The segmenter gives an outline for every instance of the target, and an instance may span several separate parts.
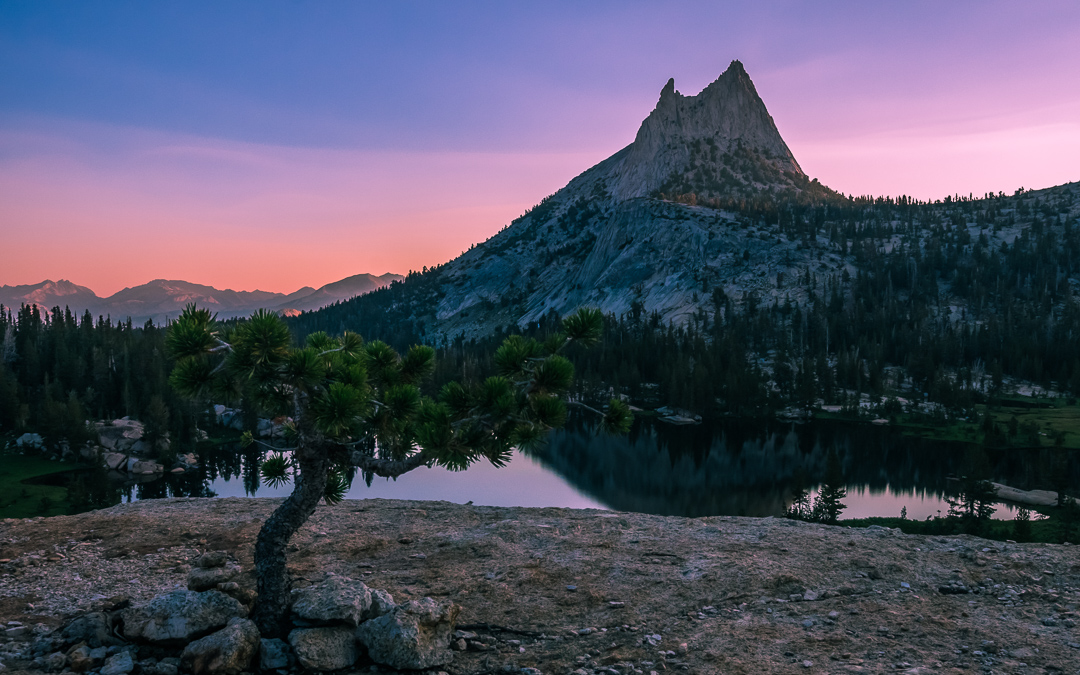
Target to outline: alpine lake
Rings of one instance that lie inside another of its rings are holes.
[[[511,462],[500,469],[482,461],[461,472],[422,467],[395,480],[354,475],[346,499],[374,498],[446,501],[479,505],[590,508],[679,516],[782,516],[792,499],[792,489],[800,485],[814,494],[825,476],[828,453],[834,448],[841,462],[846,483],[844,519],[901,516],[921,520],[948,512],[947,498],[957,491],[957,478],[968,472],[973,452],[961,444],[909,437],[892,427],[823,420],[801,423],[753,420],[722,420],[678,427],[652,418],[639,418],[626,436],[607,435],[581,416],[572,415],[564,428],[553,432],[538,449],[516,452]],[[271,487],[258,481],[258,466],[267,451],[256,443],[244,448],[237,443],[198,446],[199,466],[182,474],[170,474],[140,483],[119,483],[102,470],[70,472],[44,477],[53,486],[79,478],[90,492],[89,509],[135,500],[171,497],[284,497],[292,486]],[[991,480],[1023,489],[1046,488],[1053,465],[1052,449],[980,450],[982,463]],[[993,518],[1012,519],[1015,506],[1001,503]],[[1080,476],[1080,465],[1074,452],[1069,472]]]

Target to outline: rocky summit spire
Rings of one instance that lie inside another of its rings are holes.
[[[685,96],[678,92],[672,79],[662,88],[658,104],[642,124],[620,167],[616,170],[612,193],[619,200],[648,196],[660,191],[693,191],[716,196],[754,191],[794,188],[805,176],[780,134],[741,62],[735,59],[720,77],[695,96]]]

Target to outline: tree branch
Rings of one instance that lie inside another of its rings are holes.
[[[350,455],[350,460],[352,464],[363,471],[367,471],[382,477],[394,478],[428,463],[433,460],[422,451],[411,456],[404,460],[393,460],[376,458],[359,451],[354,450]]]
[[[602,417],[606,414],[602,412],[583,403],[575,401],[568,401],[567,404],[573,406],[579,407],[598,415]]]
[[[295,452],[299,447],[281,447],[275,446],[270,443],[265,442],[254,438],[252,438],[250,442],[258,444],[267,448],[274,451],[281,452]]]

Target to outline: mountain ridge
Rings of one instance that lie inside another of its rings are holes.
[[[834,191],[806,175],[783,139],[742,64],[737,61],[696,96],[682,96],[669,79],[631,144],[584,171],[487,240],[441,266],[408,276],[402,284],[314,314],[303,330],[339,331],[342,326],[370,335],[445,342],[456,337],[479,338],[503,327],[532,325],[553,314],[565,315],[585,305],[619,317],[629,312],[677,324],[719,318],[723,311],[751,311],[759,305],[799,307],[824,297],[842,303],[862,276],[881,273],[869,264],[881,253],[911,250],[913,265],[935,245],[956,238],[950,257],[975,255],[972,241],[1000,252],[1036,225],[1035,211],[1063,208],[1062,219],[1080,211],[1079,184],[988,196],[984,202],[948,199],[919,204],[907,198],[853,198]],[[953,309],[965,317],[962,300]]]
[[[46,310],[56,306],[67,307],[75,313],[90,311],[92,315],[108,315],[118,320],[130,318],[134,322],[152,321],[162,323],[177,316],[186,304],[193,302],[214,312],[222,319],[249,315],[254,310],[263,308],[293,314],[316,309],[375,290],[404,277],[394,274],[375,275],[362,273],[318,287],[305,286],[290,294],[258,290],[250,291],[236,291],[180,280],[155,279],[141,285],[125,288],[109,296],[100,297],[91,289],[63,279],[58,281],[46,280],[37,284],[0,286],[0,304],[14,310],[24,304],[34,304]]]
[[[741,275],[746,236],[733,226],[737,217],[721,208],[723,202],[758,198],[795,199],[839,198],[838,194],[806,176],[783,139],[741,62],[736,61],[696,96],[683,96],[669,79],[662,89],[657,103],[641,124],[633,142],[585,171],[486,241],[424,275],[411,275],[397,294],[401,302],[413,307],[407,316],[424,327],[424,334],[479,336],[499,326],[532,323],[551,312],[565,314],[584,304],[621,315],[639,302],[646,312],[658,312],[665,321],[681,321],[708,303],[706,287],[717,282],[737,296],[758,287],[757,273]],[[707,270],[706,259],[721,269]]]

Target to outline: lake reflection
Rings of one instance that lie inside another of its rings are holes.
[[[922,519],[948,510],[943,497],[956,487],[950,477],[966,474],[968,458],[963,446],[906,438],[890,428],[823,422],[804,424],[728,421],[691,426],[674,426],[642,420],[626,438],[598,434],[581,418],[571,420],[565,429],[554,433],[548,446],[534,454],[543,464],[612,509],[670,515],[693,516],[720,515],[779,516],[790,503],[791,490],[800,479],[806,487],[816,487],[824,476],[828,451],[835,448],[842,462],[848,493],[843,517],[898,516],[905,506],[909,517]],[[1049,450],[987,451],[991,479],[1026,489],[1045,486],[1051,461]],[[997,517],[1010,517],[1007,508],[1001,507]]]
[[[641,419],[628,436],[610,436],[598,431],[583,418],[572,417],[565,428],[552,433],[544,446],[526,455],[518,452],[509,466],[499,470],[485,463],[461,472],[422,468],[391,481],[375,478],[369,486],[357,475],[347,498],[388,498],[435,500],[501,506],[551,506],[612,509],[666,515],[695,516],[719,515],[780,516],[790,502],[791,491],[799,476],[807,487],[816,487],[824,474],[828,450],[835,447],[842,462],[848,490],[843,517],[896,516],[906,507],[908,517],[922,519],[948,510],[943,498],[956,484],[948,478],[966,473],[966,460],[963,447],[906,438],[888,428],[821,422],[806,424],[728,421],[677,427]],[[246,449],[224,447],[201,451],[204,463],[197,471],[123,489],[125,500],[177,496],[286,496],[291,487],[258,486],[256,471],[260,453],[254,446]],[[1046,486],[1051,457],[1049,450],[989,451],[986,456],[993,480],[1028,489]],[[996,517],[1011,518],[1010,510],[1000,505]]]

